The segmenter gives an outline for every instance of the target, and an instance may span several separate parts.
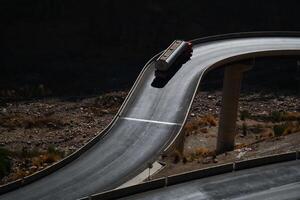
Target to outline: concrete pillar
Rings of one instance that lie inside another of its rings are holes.
[[[235,64],[230,66],[226,67],[224,75],[222,101],[222,106],[219,119],[219,126],[217,140],[217,144],[216,153],[218,154],[233,150],[235,145],[236,125],[237,116],[238,108],[238,104],[240,93],[242,77],[243,72],[251,69],[251,66],[243,64]]]

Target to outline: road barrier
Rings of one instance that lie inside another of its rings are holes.
[[[147,191],[156,189],[161,188],[165,186],[165,178],[161,178],[155,180],[132,186],[115,190],[113,190],[106,192],[90,196],[89,198],[92,200],[110,200],[119,198],[132,195],[135,194],[145,192]]]
[[[166,177],[128,187],[109,191],[93,195],[89,197],[85,197],[79,200],[110,200],[120,198],[137,194],[174,185],[183,183],[189,181],[195,180],[207,177],[228,173],[235,171],[272,164],[289,161],[297,160],[300,152],[291,152],[287,153],[279,154],[257,158],[236,162],[220,165],[213,167],[191,171]]]
[[[253,159],[242,161],[236,162],[235,165],[235,170],[250,169],[248,168],[258,167],[264,165],[265,165],[282,162],[296,160],[297,158],[297,152],[293,152],[289,153],[280,154],[269,156]]]
[[[22,183],[22,180],[20,179],[18,180],[17,180],[8,184],[4,185],[0,187],[0,194],[2,194],[6,193],[10,191],[18,188],[21,187]]]
[[[233,164],[231,163],[229,164],[221,165],[213,167],[197,170],[192,171],[185,173],[179,174],[172,176],[167,177],[167,186],[185,182],[193,180],[207,177],[225,173],[232,172],[233,170]]]

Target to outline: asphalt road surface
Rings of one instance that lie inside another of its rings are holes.
[[[168,83],[162,88],[155,88],[151,86],[154,76],[154,64],[150,63],[147,67],[120,116],[104,138],[77,159],[64,167],[45,177],[28,185],[8,193],[0,196],[0,200],[45,200],[74,199],[86,196],[90,194],[100,192],[114,188],[129,180],[147,168],[147,163],[152,163],[165,148],[175,137],[183,124],[199,82],[206,69],[210,69],[224,63],[223,60],[233,60],[257,56],[264,56],[266,52],[279,55],[284,54],[299,54],[300,46],[300,38],[294,37],[265,37],[259,38],[231,39],[220,41],[203,43],[194,45],[194,51],[191,60],[184,64]]]
[[[223,199],[238,200],[288,200],[296,200],[300,199],[300,160],[250,169],[211,177],[183,183],[135,195],[124,198],[121,200],[199,200],[219,200]]]

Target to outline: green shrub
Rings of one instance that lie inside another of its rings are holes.
[[[9,153],[13,156],[15,156],[21,158],[31,158],[39,155],[40,153],[37,148],[30,149],[26,147],[21,147],[23,148],[18,150],[12,151]]]
[[[273,128],[274,134],[277,138],[278,137],[282,135],[284,134],[282,133],[284,133],[286,128],[287,128],[286,124],[280,124],[278,125],[274,125]]]
[[[284,112],[282,118],[282,120],[287,121],[299,121],[300,123],[300,112]]]
[[[284,113],[279,111],[273,111],[270,116],[272,121],[277,122],[279,122],[283,120],[283,117]]]
[[[247,130],[248,128],[246,123],[243,123],[242,126],[242,133],[245,137],[247,134]]]
[[[11,167],[11,162],[9,158],[9,153],[6,149],[2,148],[0,148],[0,178],[4,177],[4,176],[9,174]]]
[[[64,157],[64,152],[63,152],[59,150],[53,145],[49,145],[48,148],[47,153],[51,155],[55,155],[60,157]]]
[[[257,134],[262,132],[263,130],[263,126],[260,124],[256,124],[256,126],[255,124],[251,130],[254,134]]]
[[[240,111],[240,120],[245,121],[243,120],[247,120],[246,119],[251,117],[251,115],[248,110],[244,110]]]

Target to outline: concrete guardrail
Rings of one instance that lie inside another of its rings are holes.
[[[235,165],[234,170],[238,171],[239,170],[252,168],[275,163],[290,161],[298,159],[297,158],[297,152],[289,152],[291,153],[278,154],[270,156],[263,157],[247,160],[236,162],[235,161]]]
[[[161,178],[155,180],[132,186],[115,190],[113,190],[106,192],[90,196],[90,199],[93,200],[110,200],[119,198],[132,195],[135,194],[145,192],[147,191],[156,189],[161,188],[165,186],[165,178]]]
[[[173,185],[193,180],[207,177],[217,175],[226,173],[234,171],[233,170],[233,165],[231,162],[230,164],[226,164],[208,168],[197,170],[192,171],[185,173],[175,175],[167,177],[167,186]]]
[[[174,185],[194,180],[203,178],[222,174],[245,169],[249,169],[255,167],[272,164],[300,159],[300,152],[291,152],[287,153],[279,154],[257,158],[231,163],[226,164],[208,168],[191,171],[184,173],[170,176],[143,183],[136,185],[124,188],[112,190],[97,194],[95,194],[89,197],[85,197],[79,200],[110,200],[124,197],[134,195],[136,194]]]

